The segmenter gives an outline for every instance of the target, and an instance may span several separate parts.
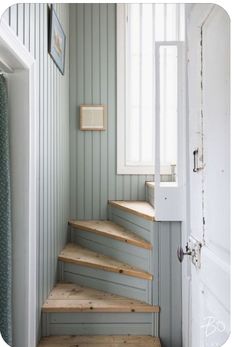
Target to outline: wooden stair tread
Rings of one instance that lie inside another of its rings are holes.
[[[161,347],[160,339],[156,337],[146,336],[51,336],[42,338],[38,346],[39,347],[70,347],[74,346],[85,347],[121,347],[125,346],[130,347]]]
[[[111,238],[117,240],[122,241],[146,249],[152,249],[151,243],[145,240],[134,233],[115,223],[107,220],[72,220],[68,222],[70,226],[76,229],[79,229],[95,233],[99,235]]]
[[[70,243],[69,242],[59,255],[59,260],[67,262],[100,269],[117,273],[119,273],[143,279],[152,280],[153,275],[149,273],[137,268],[121,262],[105,255],[98,253],[82,247],[76,244]]]
[[[134,312],[159,312],[159,307],[151,305],[141,301],[128,298],[114,294],[86,287],[71,283],[58,283],[52,290],[42,308],[43,312],[123,312],[127,313]]]
[[[145,219],[153,221],[155,216],[154,209],[147,201],[120,201],[116,200],[118,201],[109,201],[109,205],[113,206],[120,209],[136,215]]]

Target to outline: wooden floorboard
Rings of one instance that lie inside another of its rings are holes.
[[[141,301],[128,298],[114,294],[70,283],[58,283],[52,290],[42,308],[43,312],[117,312],[140,312],[138,313],[145,312],[159,312],[159,307],[151,305]]]
[[[96,347],[94,346],[101,347],[125,347],[123,346],[132,347],[161,347],[160,341],[158,337],[144,336],[53,336],[49,337],[42,338],[38,346],[39,347]]]
[[[110,205],[125,211],[131,213],[148,220],[154,221],[155,217],[154,208],[146,201],[109,201],[109,205]]]
[[[66,262],[77,264],[84,266],[101,269],[101,270],[113,272],[144,279],[151,280],[153,276],[149,273],[137,268],[121,262],[116,260],[112,258],[99,253],[97,253],[73,243],[69,243],[62,251],[59,256],[59,260]]]
[[[114,223],[110,221],[104,220],[91,220],[85,221],[81,220],[72,220],[68,222],[70,226],[76,229],[84,230],[90,232],[106,237],[110,238],[134,245],[146,249],[152,249],[152,244],[130,231],[121,226]]]

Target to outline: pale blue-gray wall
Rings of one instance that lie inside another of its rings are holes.
[[[114,199],[141,200],[145,199],[145,180],[152,180],[152,176],[116,175],[116,55],[116,4],[72,4],[70,8],[70,142],[70,166],[71,170],[70,177],[71,186],[70,190],[71,204],[71,218],[94,219],[107,218],[107,199]],[[79,104],[107,104],[108,126],[107,131],[84,132],[79,130]]]
[[[67,45],[66,52],[66,65],[65,74],[63,77],[48,54],[48,45],[47,41],[48,33],[48,8],[47,4],[17,4],[8,9],[3,16],[3,20],[7,22],[22,43],[34,57],[36,61],[38,77],[37,95],[39,115],[39,226],[37,238],[38,262],[38,331],[40,335],[40,319],[41,307],[56,279],[57,259],[57,255],[64,245],[66,240],[67,222],[69,214],[69,45]],[[69,5],[61,4],[55,4],[56,11],[59,17],[67,37],[69,39]]]
[[[40,118],[39,193],[39,209],[40,219],[38,237],[38,279],[39,283],[38,308],[39,314],[43,302],[46,298],[56,279],[57,257],[66,240],[67,220],[69,215],[74,218],[107,218],[107,199],[145,199],[145,180],[152,180],[153,176],[116,175],[116,4],[70,4],[70,19],[68,5],[54,4],[67,36],[66,71],[63,78],[47,53],[47,4],[17,4],[6,12],[4,17],[21,41],[36,59],[39,74],[38,85],[39,114]],[[179,347],[181,338],[181,297],[180,270],[176,262],[175,248],[180,241],[179,225],[177,228],[176,240],[171,238],[176,227],[167,224],[167,228],[161,228],[156,234],[158,247],[156,265],[159,273],[158,302],[162,308],[159,326],[164,343],[173,342]],[[107,105],[108,115],[108,129],[104,132],[80,132],[78,108],[81,103],[103,103]],[[69,81],[69,62],[70,64],[70,84]]]

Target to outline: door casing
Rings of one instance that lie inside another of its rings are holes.
[[[11,158],[12,203],[13,255],[13,345],[19,347],[35,347],[37,340],[37,319],[36,315],[37,301],[37,254],[36,241],[38,221],[38,118],[36,100],[36,65],[34,59],[20,42],[10,27],[2,20],[0,26],[0,44],[1,58],[12,68],[13,72],[7,75],[9,94],[10,152]]]

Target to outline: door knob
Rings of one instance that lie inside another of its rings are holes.
[[[189,248],[187,243],[186,248],[186,252],[184,252],[183,248],[180,246],[178,247],[177,252],[177,256],[180,263],[182,263],[185,255],[192,255],[192,251]]]

